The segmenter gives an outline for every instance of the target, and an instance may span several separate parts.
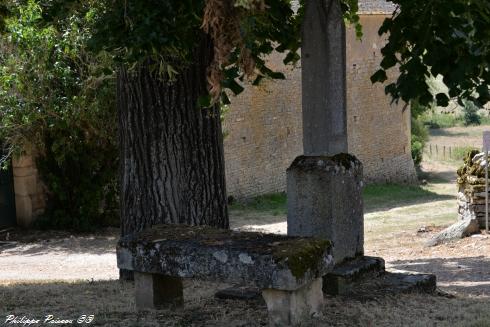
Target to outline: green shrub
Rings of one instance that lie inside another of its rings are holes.
[[[475,151],[479,151],[477,152],[481,151],[476,149],[472,146],[457,146],[459,147],[454,147],[452,150],[452,159],[459,161],[463,160],[471,154],[474,154]]]
[[[479,108],[471,101],[465,101],[464,104],[464,124],[465,126],[474,125],[480,125],[481,123],[481,119],[479,114],[478,113]]]
[[[420,119],[412,118],[411,125],[411,152],[414,162],[417,166],[421,163],[423,156],[423,151],[426,143],[428,139],[428,132],[427,128]]]
[[[237,202],[230,205],[231,210],[250,211],[259,211],[264,213],[268,213],[274,215],[285,215],[287,212],[286,206],[287,198],[286,193],[272,193],[255,197],[249,201],[243,202]]]
[[[418,141],[417,141],[416,137],[412,136],[411,145],[411,154],[415,164],[415,165],[419,166],[422,161],[423,155],[423,151],[424,147],[422,143]]]
[[[0,138],[19,153],[28,147],[38,155],[37,162],[41,176],[48,189],[48,206],[45,215],[39,224],[44,227],[80,230],[89,230],[108,223],[109,216],[112,223],[117,222],[117,198],[116,194],[118,173],[117,125],[114,95],[115,87],[111,58],[103,53],[96,56],[86,51],[91,34],[92,24],[90,14],[75,14],[55,26],[42,25],[42,12],[37,2],[31,0],[20,4],[16,8],[15,19],[8,20],[5,29],[7,36],[1,39],[0,66]]]
[[[39,227],[70,229],[81,231],[88,231],[100,226],[113,225],[118,225],[118,190],[117,177],[115,173],[118,169],[117,156],[117,148],[111,144],[103,142],[94,142],[87,140],[82,131],[78,130],[69,131],[62,129],[50,133],[45,139],[46,151],[37,160],[37,165],[45,184],[49,191],[49,199],[46,214]],[[64,146],[63,150],[59,152],[59,146]],[[70,147],[65,147],[68,143]]]
[[[424,124],[429,128],[437,129],[440,128],[446,128],[458,126],[463,125],[464,121],[463,116],[454,114],[442,113],[433,113],[431,114],[427,114],[422,116],[422,120]]]

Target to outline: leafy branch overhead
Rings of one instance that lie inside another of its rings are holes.
[[[401,73],[397,81],[386,86],[386,93],[391,95],[395,101],[402,100],[407,102],[416,98],[420,104],[425,105],[434,102],[441,106],[447,106],[451,98],[457,98],[461,105],[466,98],[481,107],[490,101],[489,87],[490,79],[489,65],[490,61],[490,2],[478,0],[455,0],[451,1],[439,0],[392,0],[398,7],[391,18],[386,19],[379,32],[387,37],[387,43],[382,50],[383,58],[380,69],[371,78],[373,82],[383,82],[387,80],[386,70],[398,67]],[[441,75],[448,92],[431,93],[427,81]]]
[[[267,67],[266,56],[274,51],[285,53],[284,64],[294,64],[300,59],[299,50],[301,43],[301,25],[303,18],[305,1],[273,0],[237,0],[233,1],[207,0],[205,8],[203,22],[203,30],[210,34],[214,42],[215,48],[214,61],[210,67],[208,79],[212,100],[216,101],[221,94],[225,104],[229,102],[223,89],[230,89],[235,95],[242,92],[243,88],[238,81],[243,82],[245,78],[251,79],[253,85],[258,85],[263,78],[282,79],[286,78],[282,73],[274,71]],[[357,0],[342,0],[345,20],[354,24],[359,37],[362,33],[359,21]]]
[[[267,67],[267,55],[275,51],[285,54],[284,63],[293,64],[299,60],[299,51],[301,44],[301,26],[306,0],[187,0],[179,1],[157,0],[37,0],[37,4],[41,6],[45,23],[57,25],[75,11],[93,20],[92,38],[88,43],[92,51],[98,52],[103,51],[111,55],[117,64],[134,67],[150,59],[156,71],[170,82],[188,66],[200,38],[207,32],[214,42],[214,59],[208,68],[208,79],[210,95],[202,104],[210,104],[220,98],[227,103],[226,89],[238,95],[243,89],[242,82],[247,81],[257,84],[264,78],[282,79],[284,75]],[[395,82],[386,85],[386,92],[396,101],[417,99],[423,106],[435,101],[440,105],[447,105],[450,98],[468,99],[480,107],[489,101],[490,19],[490,2],[478,0],[392,0],[398,9],[385,21],[379,33],[387,38],[386,46],[382,50],[383,58],[380,69],[372,77],[372,82],[386,82],[388,69],[399,69],[401,74]],[[341,0],[345,21],[353,24],[358,35],[362,34],[358,13],[358,0]],[[427,80],[442,75],[448,92],[431,93]],[[0,4],[1,17],[5,17],[9,7],[14,7],[26,0],[2,0]]]
[[[221,96],[225,103],[228,101],[225,90],[238,94],[243,90],[241,83],[246,79],[257,85],[263,78],[283,79],[284,75],[269,68],[266,62],[266,56],[274,51],[285,53],[284,63],[293,64],[299,60],[299,53],[304,1],[278,0],[197,0],[175,1],[149,0],[128,1],[122,0],[41,0],[47,20],[57,21],[71,10],[84,11],[95,18],[96,24],[91,45],[94,51],[103,50],[113,54],[119,63],[134,67],[150,58],[155,64],[155,69],[170,80],[188,65],[199,39],[204,31],[210,35],[214,42],[214,59],[208,70],[208,82],[211,96],[207,103],[216,102]],[[359,18],[357,14],[357,0],[342,0],[346,20],[355,24],[360,34]]]

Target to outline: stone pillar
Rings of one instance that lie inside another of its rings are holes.
[[[34,222],[35,218],[44,212],[45,204],[45,191],[42,183],[40,180],[36,166],[32,155],[25,155],[17,158],[13,158],[12,163],[14,183],[15,200],[17,217],[17,225],[24,227],[29,227]]]
[[[297,236],[312,236],[329,240],[333,242],[333,257],[337,264],[348,258],[352,258],[363,254],[364,230],[362,192],[362,164],[353,156],[346,154],[340,154],[332,157],[324,156],[299,156],[287,171],[288,217],[288,235]]]
[[[148,273],[134,272],[136,308],[141,309],[156,309],[166,307],[183,307],[183,286],[182,279],[178,277],[167,276],[159,274],[152,274]]]
[[[303,121],[303,143],[305,155],[331,155],[348,152],[347,144],[346,93],[346,32],[339,0],[307,0],[305,15],[302,31],[301,65],[302,69],[302,99]]]
[[[262,295],[267,305],[269,316],[269,325],[275,327],[298,325],[313,315],[320,314],[323,303],[322,278],[318,278],[309,284],[297,290],[293,291],[270,289],[266,289],[262,290]]]

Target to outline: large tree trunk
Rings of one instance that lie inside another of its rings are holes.
[[[206,69],[211,59],[212,51],[211,41],[206,37],[194,54],[194,61],[192,65],[177,75],[175,80],[167,81],[165,76],[157,76],[158,69],[152,69],[151,64],[142,65],[134,72],[123,69],[119,70],[117,88],[120,131],[121,167],[121,218],[122,234],[125,235],[159,223],[181,223],[193,225],[209,225],[224,228],[229,227],[226,198],[223,149],[223,139],[218,105],[208,109],[198,108],[198,97],[207,95]]]

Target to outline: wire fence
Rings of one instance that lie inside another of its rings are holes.
[[[424,155],[431,159],[440,160],[462,160],[467,152],[471,150],[477,148],[473,146],[457,145],[443,145],[431,143],[427,143],[424,149]]]

